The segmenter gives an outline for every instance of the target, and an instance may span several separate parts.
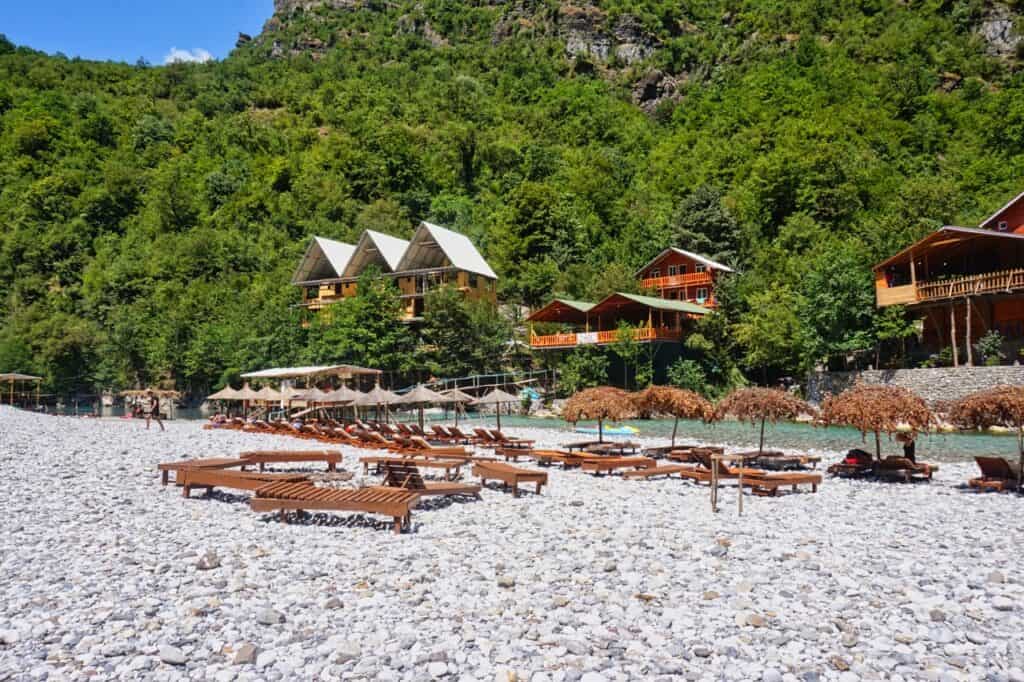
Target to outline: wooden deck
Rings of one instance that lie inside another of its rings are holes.
[[[876,286],[876,300],[879,307],[900,304],[910,305],[945,301],[977,295],[1019,292],[1024,291],[1024,268],[1020,268],[953,278],[940,281],[919,281],[915,284],[911,284],[892,287]]]
[[[532,348],[552,348],[610,344],[616,342],[618,330],[603,330],[592,332],[568,333],[545,335],[531,335],[530,344]],[[676,341],[683,339],[683,328],[662,327],[642,327],[634,330],[634,339],[639,342],[648,342],[665,340]]]

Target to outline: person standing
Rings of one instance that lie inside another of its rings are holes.
[[[145,411],[146,425],[146,429],[150,430],[150,423],[151,419],[155,420],[160,427],[160,431],[166,431],[160,417],[160,403],[159,399],[152,391],[148,391],[146,395]]]

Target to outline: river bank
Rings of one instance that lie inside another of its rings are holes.
[[[0,537],[0,678],[117,678],[469,680],[692,680],[1024,679],[1022,585],[1015,564],[1024,535],[1016,523],[1021,500],[1014,495],[974,494],[962,488],[974,465],[945,463],[931,484],[906,485],[826,480],[817,494],[790,494],[776,499],[747,497],[746,514],[736,516],[734,488],[726,489],[720,514],[710,513],[707,488],[672,480],[640,482],[553,469],[543,494],[517,497],[486,488],[480,501],[430,500],[413,513],[413,531],[394,537],[382,521],[351,515],[317,515],[289,525],[250,511],[243,495],[223,493],[187,500],[172,486],[161,488],[155,465],[162,460],[235,454],[251,448],[323,448],[321,444],[278,436],[202,430],[198,422],[170,422],[166,432],[146,431],[140,422],[41,416],[0,407],[0,460],[6,472],[0,498],[5,530]],[[552,429],[511,427],[509,432],[555,447],[569,435]],[[343,447],[345,469],[353,473],[352,485],[380,482],[357,465],[363,451]]]

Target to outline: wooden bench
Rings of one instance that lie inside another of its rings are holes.
[[[323,450],[321,451],[251,451],[241,453],[240,457],[245,460],[254,464],[258,464],[260,472],[264,471],[265,464],[280,463],[325,462],[329,471],[335,471],[343,456],[341,451]]]
[[[528,483],[532,482],[536,484],[536,494],[540,495],[542,486],[546,485],[548,481],[548,473],[528,470],[499,462],[477,462],[472,469],[472,475],[479,477],[484,485],[490,480],[498,480],[502,482],[505,488],[512,487],[514,497],[520,496],[518,487],[520,482]]]
[[[244,470],[249,463],[245,460],[238,458],[205,458],[162,463],[158,464],[157,468],[161,473],[161,485],[167,486],[170,471],[174,471],[178,480],[182,471],[192,469],[229,469],[237,466]]]
[[[1004,458],[978,456],[974,457],[981,471],[982,476],[968,480],[969,487],[978,490],[992,490],[1000,492],[1018,490],[1020,482],[1016,472]]]
[[[481,488],[480,484],[460,483],[447,481],[443,482],[425,481],[422,477],[416,464],[408,462],[383,463],[385,479],[382,488],[395,488],[413,491],[425,495],[462,495],[475,497],[479,499]]]
[[[411,523],[411,511],[417,504],[420,496],[417,492],[400,489],[371,488],[345,489],[319,488],[307,483],[277,482],[267,484],[257,489],[255,494],[250,500],[250,506],[255,512],[279,511],[283,522],[287,520],[286,511],[291,510],[350,511],[377,514],[392,517],[394,533],[398,534]]]
[[[779,488],[790,487],[795,493],[800,485],[810,485],[812,492],[816,493],[818,488],[822,481],[822,476],[818,474],[804,473],[779,473],[767,472],[758,469],[742,468],[743,480],[743,487],[749,487],[755,495],[776,496]],[[739,471],[733,468],[734,473]]]
[[[280,481],[297,482],[309,480],[306,476],[295,474],[277,474],[211,469],[194,468],[181,470],[178,474],[178,482],[183,488],[183,497],[190,497],[191,489],[195,487],[207,488],[207,492],[216,487],[221,487],[242,490],[255,490],[268,483]]]

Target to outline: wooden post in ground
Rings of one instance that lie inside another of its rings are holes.
[[[971,301],[969,296],[965,298],[965,305],[966,309],[965,316],[965,338],[967,366],[973,366],[972,333],[971,326]]]
[[[951,303],[950,306],[950,338],[951,342],[953,366],[958,368],[959,364],[956,336],[955,304]]]

